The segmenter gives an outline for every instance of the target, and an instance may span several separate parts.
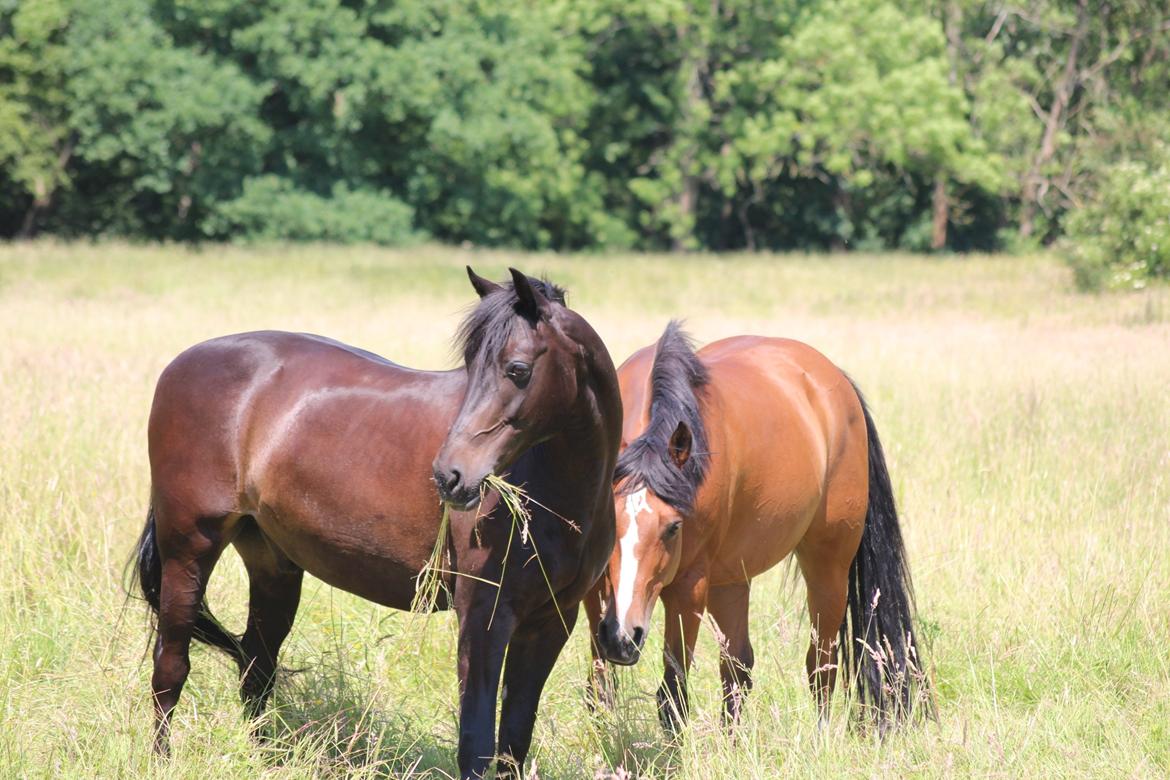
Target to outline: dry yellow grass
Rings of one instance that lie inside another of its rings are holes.
[[[449,343],[463,306],[474,299],[461,266],[498,278],[509,264],[553,277],[606,340],[616,361],[655,338],[670,316],[683,315],[701,342],[744,331],[796,337],[817,346],[850,373],[867,393],[890,458],[939,697],[940,720],[880,743],[851,733],[840,718],[820,736],[801,672],[805,638],[802,592],[778,570],[756,582],[752,618],[757,685],[734,741],[719,726],[717,654],[706,634],[695,655],[693,724],[681,745],[670,745],[657,727],[652,695],[661,671],[653,644],[647,661],[622,676],[617,712],[590,719],[581,703],[589,656],[581,621],[546,690],[533,754],[543,776],[573,778],[622,767],[640,775],[692,778],[871,776],[1166,776],[1170,771],[1170,348],[1170,292],[1163,287],[1131,295],[1080,296],[1064,268],[1045,258],[550,256],[423,248],[404,252],[330,247],[186,248],[38,243],[0,248],[0,714],[0,776],[443,776],[453,772],[456,708],[453,622],[386,611],[308,579],[301,611],[283,660],[291,670],[277,689],[274,744],[260,750],[247,739],[230,666],[208,649],[194,651],[192,677],[175,719],[176,759],[164,766],[150,759],[145,619],[137,603],[125,603],[120,573],[143,519],[148,483],[144,431],[154,380],[173,355],[198,340],[229,332],[268,327],[324,333],[413,366],[440,368],[454,363]],[[213,577],[210,602],[229,626],[239,626],[246,612],[243,571],[230,554]]]

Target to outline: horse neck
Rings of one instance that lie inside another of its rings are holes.
[[[729,449],[732,443],[729,435],[724,403],[716,378],[712,375],[699,407],[703,422],[709,459],[706,475],[696,494],[694,513],[696,517],[712,518],[728,513],[732,497],[729,492],[735,485],[734,467],[737,455]]]
[[[544,489],[557,494],[562,498],[577,502],[574,512],[599,500],[608,501],[621,431],[622,407],[616,372],[603,347],[600,354],[587,348],[587,368],[588,374],[560,432],[528,453],[534,460],[529,466],[553,479],[555,483]],[[583,480],[582,475],[596,474],[596,480]]]
[[[565,331],[583,350],[585,373],[563,434],[568,437],[569,451],[576,450],[580,460],[585,461],[601,458],[607,462],[608,471],[605,477],[607,484],[611,476],[621,436],[623,408],[621,393],[616,369],[606,348],[600,338],[584,319],[574,313],[573,326]]]
[[[609,457],[611,469],[616,460],[616,454],[621,438],[623,418],[623,405],[617,373],[608,353],[598,338],[599,352],[589,351],[587,360],[588,374],[582,395],[578,402],[582,408],[581,415],[591,415],[596,422],[595,427],[601,435],[603,449],[607,448],[611,451]]]

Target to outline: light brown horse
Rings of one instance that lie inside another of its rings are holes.
[[[893,496],[878,435],[861,395],[845,374],[814,349],[792,340],[745,336],[716,341],[697,352],[674,321],[656,344],[637,351],[619,369],[625,421],[615,483],[617,539],[607,574],[587,601],[594,642],[596,693],[608,696],[604,665],[596,663],[597,655],[623,666],[638,662],[658,597],[665,606],[665,675],[657,697],[664,726],[673,731],[687,714],[686,677],[703,613],[711,614],[722,647],[721,670],[727,722],[734,724],[752,680],[753,652],[747,627],[751,580],[794,553],[804,578],[813,632],[806,663],[809,682],[824,719],[840,666],[856,677],[859,702],[876,711],[880,722],[909,713],[919,658],[912,623],[912,593]]]
[[[462,777],[481,777],[498,754],[500,774],[519,773],[529,749],[540,693],[574,623],[580,601],[604,569],[614,542],[612,486],[622,413],[614,366],[601,340],[583,318],[565,306],[562,290],[512,270],[512,282],[498,286],[467,271],[481,299],[460,330],[465,367],[445,372],[411,371],[364,351],[316,336],[273,332],[240,334],[198,344],[174,359],[159,379],[149,423],[149,451],[153,486],[150,512],[136,552],[139,586],[159,619],[152,685],[156,716],[156,749],[167,753],[170,719],[189,671],[189,642],[194,638],[226,650],[240,666],[242,695],[252,715],[261,712],[273,689],[278,652],[294,621],[304,572],[385,606],[410,610],[420,572],[437,542],[443,498],[451,508],[447,586],[459,621],[458,664],[460,707],[458,762]],[[247,627],[242,637],[229,634],[212,616],[203,598],[212,569],[227,546],[233,544],[246,566],[251,586]],[[482,481],[490,474],[505,475],[534,499],[529,537],[511,540],[511,520],[493,491],[480,503]],[[496,700],[502,673],[506,691],[495,741]]]

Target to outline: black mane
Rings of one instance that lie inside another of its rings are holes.
[[[709,380],[708,372],[695,353],[692,339],[682,330],[680,322],[672,319],[657,343],[651,377],[650,421],[644,432],[619,456],[614,478],[623,495],[645,487],[682,514],[692,510],[697,491],[706,475],[709,462],[708,444],[700,406],[704,390]],[[685,422],[692,434],[691,456],[680,469],[671,459],[668,449],[670,439],[680,422]]]
[[[520,308],[520,300],[512,281],[498,284],[501,289],[487,294],[468,314],[458,329],[455,342],[467,365],[471,364],[486,348],[493,354],[498,353],[507,341],[518,319],[523,318],[533,323],[531,316],[523,313]],[[563,305],[566,303],[565,290],[545,279],[527,277],[532,287],[550,301]]]

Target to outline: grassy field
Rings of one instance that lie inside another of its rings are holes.
[[[463,308],[474,299],[461,266],[499,278],[508,264],[547,274],[570,288],[570,303],[596,326],[618,362],[681,314],[700,341],[746,332],[791,336],[814,344],[854,376],[871,401],[898,492],[940,718],[882,741],[850,731],[843,716],[820,734],[802,673],[806,634],[802,587],[781,567],[755,583],[752,618],[757,686],[734,739],[719,727],[718,653],[708,631],[700,639],[692,681],[694,720],[681,743],[671,744],[658,729],[653,696],[661,671],[659,614],[647,661],[623,674],[615,713],[590,719],[582,704],[588,657],[586,633],[579,625],[546,690],[532,754],[543,778],[586,778],[624,767],[632,776],[696,778],[843,777],[1166,777],[1170,767],[1170,289],[1092,298],[1072,292],[1070,273],[1050,258],[545,256],[423,248],[406,252],[343,248],[204,249],[40,244],[0,247],[0,715],[0,777],[252,777],[447,776],[455,771],[456,703],[453,620],[447,615],[425,618],[384,610],[307,578],[301,612],[286,648],[272,745],[255,747],[241,718],[233,670],[222,656],[199,646],[175,723],[173,762],[155,762],[150,755],[145,611],[123,591],[123,566],[141,526],[149,490],[144,430],[155,378],[180,349],[211,336],[261,327],[313,331],[360,345],[407,365],[438,368],[454,364],[449,341]],[[229,627],[240,627],[247,607],[243,569],[231,552],[212,577],[210,604]]]

